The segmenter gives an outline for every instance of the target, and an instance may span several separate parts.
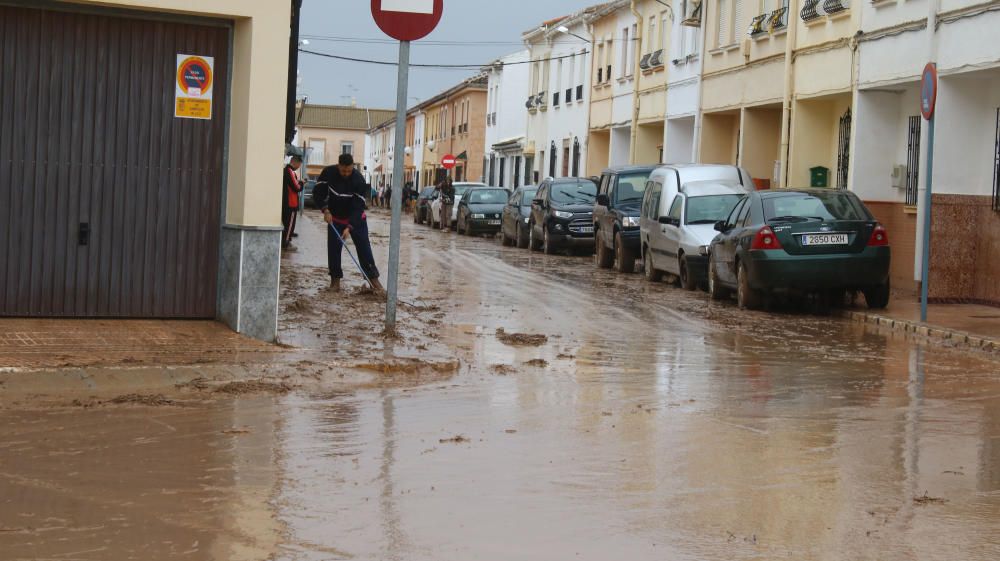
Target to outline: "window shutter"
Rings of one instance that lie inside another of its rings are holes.
[[[747,4],[746,0],[735,0],[735,21],[733,27],[735,32],[734,35],[734,43],[737,39],[742,40],[743,36],[747,33],[749,26],[749,22],[747,21],[746,10]]]
[[[717,47],[723,47],[730,44],[729,32],[730,26],[730,0],[719,0],[718,5],[719,12],[717,36]]]

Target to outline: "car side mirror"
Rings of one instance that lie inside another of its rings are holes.
[[[610,206],[610,200],[607,194],[597,194],[596,201],[597,205],[606,207]]]
[[[542,206],[544,202],[543,199],[537,198],[532,200],[532,204]]]
[[[719,221],[715,223],[714,228],[717,232],[725,233],[727,230],[726,222],[724,221]]]

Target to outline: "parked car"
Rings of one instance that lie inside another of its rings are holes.
[[[425,221],[430,222],[431,203],[438,197],[438,190],[434,187],[425,187],[418,195],[414,211],[414,223],[421,224]]]
[[[468,189],[458,203],[457,228],[459,233],[471,236],[486,233],[496,234],[501,228],[501,216],[506,202],[510,197],[510,193],[506,189],[489,187],[487,188],[472,188]]]
[[[308,208],[315,208],[314,192],[315,186],[317,182],[314,180],[307,180],[303,188],[303,207]]]
[[[775,292],[799,292],[827,294],[832,297],[842,296],[847,290],[861,290],[869,308],[882,309],[888,305],[890,290],[889,274],[891,254],[887,232],[858,197],[852,192],[819,189],[754,192],[744,197],[725,220],[714,225],[720,233],[710,245],[709,289],[713,299],[727,298],[735,290],[740,308],[757,309],[766,295]]]
[[[707,273],[709,246],[718,233],[713,226],[718,222],[725,219],[748,192],[747,188],[736,181],[728,180],[701,180],[682,184],[670,202],[662,197],[662,183],[651,182],[648,210],[641,218],[641,236],[647,249],[644,265],[647,280],[658,281],[665,272],[676,277],[685,289],[692,290],[707,283]]]
[[[720,181],[732,186],[741,186],[744,193],[753,190],[753,182],[750,174],[738,166],[728,165],[694,164],[661,165],[650,174],[640,211],[640,250],[646,279],[659,281],[665,271],[680,277],[682,267],[696,274],[688,276],[687,287],[698,282],[697,272],[707,267],[707,260],[698,260],[702,253],[700,245],[693,249],[689,246],[682,253],[679,246],[674,250],[666,249],[669,243],[662,237],[666,232],[663,224],[659,222],[660,218],[668,216],[675,199],[685,186],[707,181]],[[711,233],[702,245],[706,245],[715,236]],[[670,259],[677,263],[666,263]]]
[[[542,249],[546,254],[551,254],[562,248],[581,248],[594,249],[593,207],[597,192],[597,184],[590,179],[582,178],[567,178],[553,179],[549,178],[542,182],[532,202],[531,214],[529,218],[529,248],[534,251]]]
[[[503,209],[501,220],[501,235],[503,246],[514,246],[523,249],[528,247],[529,239],[529,231],[528,227],[531,211],[531,204],[537,192],[538,188],[534,186],[526,186],[516,189]]]
[[[593,209],[593,219],[595,234],[596,257],[595,262],[599,268],[609,268],[613,266],[618,272],[634,273],[636,259],[641,252],[639,221],[641,203],[649,176],[658,166],[617,166],[616,167],[605,170],[599,180],[598,194]]]
[[[441,213],[441,206],[448,205],[451,210],[448,225],[452,230],[456,229],[457,222],[458,202],[467,190],[473,187],[487,187],[485,183],[469,182],[455,182],[453,186],[455,190],[455,195],[454,199],[446,203],[442,196],[432,203],[432,225],[436,227],[443,226],[439,224]]]

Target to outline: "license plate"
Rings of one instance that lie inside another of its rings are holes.
[[[488,223],[488,225],[494,226],[498,226],[501,224],[500,220],[489,220]]]
[[[591,234],[594,232],[594,228],[591,226],[587,226],[585,227],[575,227],[571,229],[573,232],[585,234]]]
[[[849,242],[848,234],[808,234],[802,236],[802,246],[847,245]]]

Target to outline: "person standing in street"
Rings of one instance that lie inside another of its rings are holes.
[[[371,282],[373,289],[380,293],[385,293],[379,279],[380,275],[375,263],[369,236],[366,213],[365,196],[368,192],[368,187],[361,173],[355,169],[352,154],[341,154],[337,165],[325,168],[320,176],[315,188],[316,200],[323,213],[328,232],[328,260],[332,291],[339,291],[343,275],[341,263],[343,248],[342,239],[346,240],[349,235],[355,245],[357,258],[365,274]]]
[[[290,242],[294,236],[299,206],[299,194],[303,191],[303,186],[298,176],[298,171],[303,163],[300,156],[292,156],[290,162],[285,166],[283,174],[282,215],[283,232],[282,245],[283,249],[295,251]]]
[[[440,195],[442,199],[440,221],[440,228],[444,231],[450,231],[450,221],[452,206],[454,204],[455,190],[450,176],[446,176],[439,185]]]

